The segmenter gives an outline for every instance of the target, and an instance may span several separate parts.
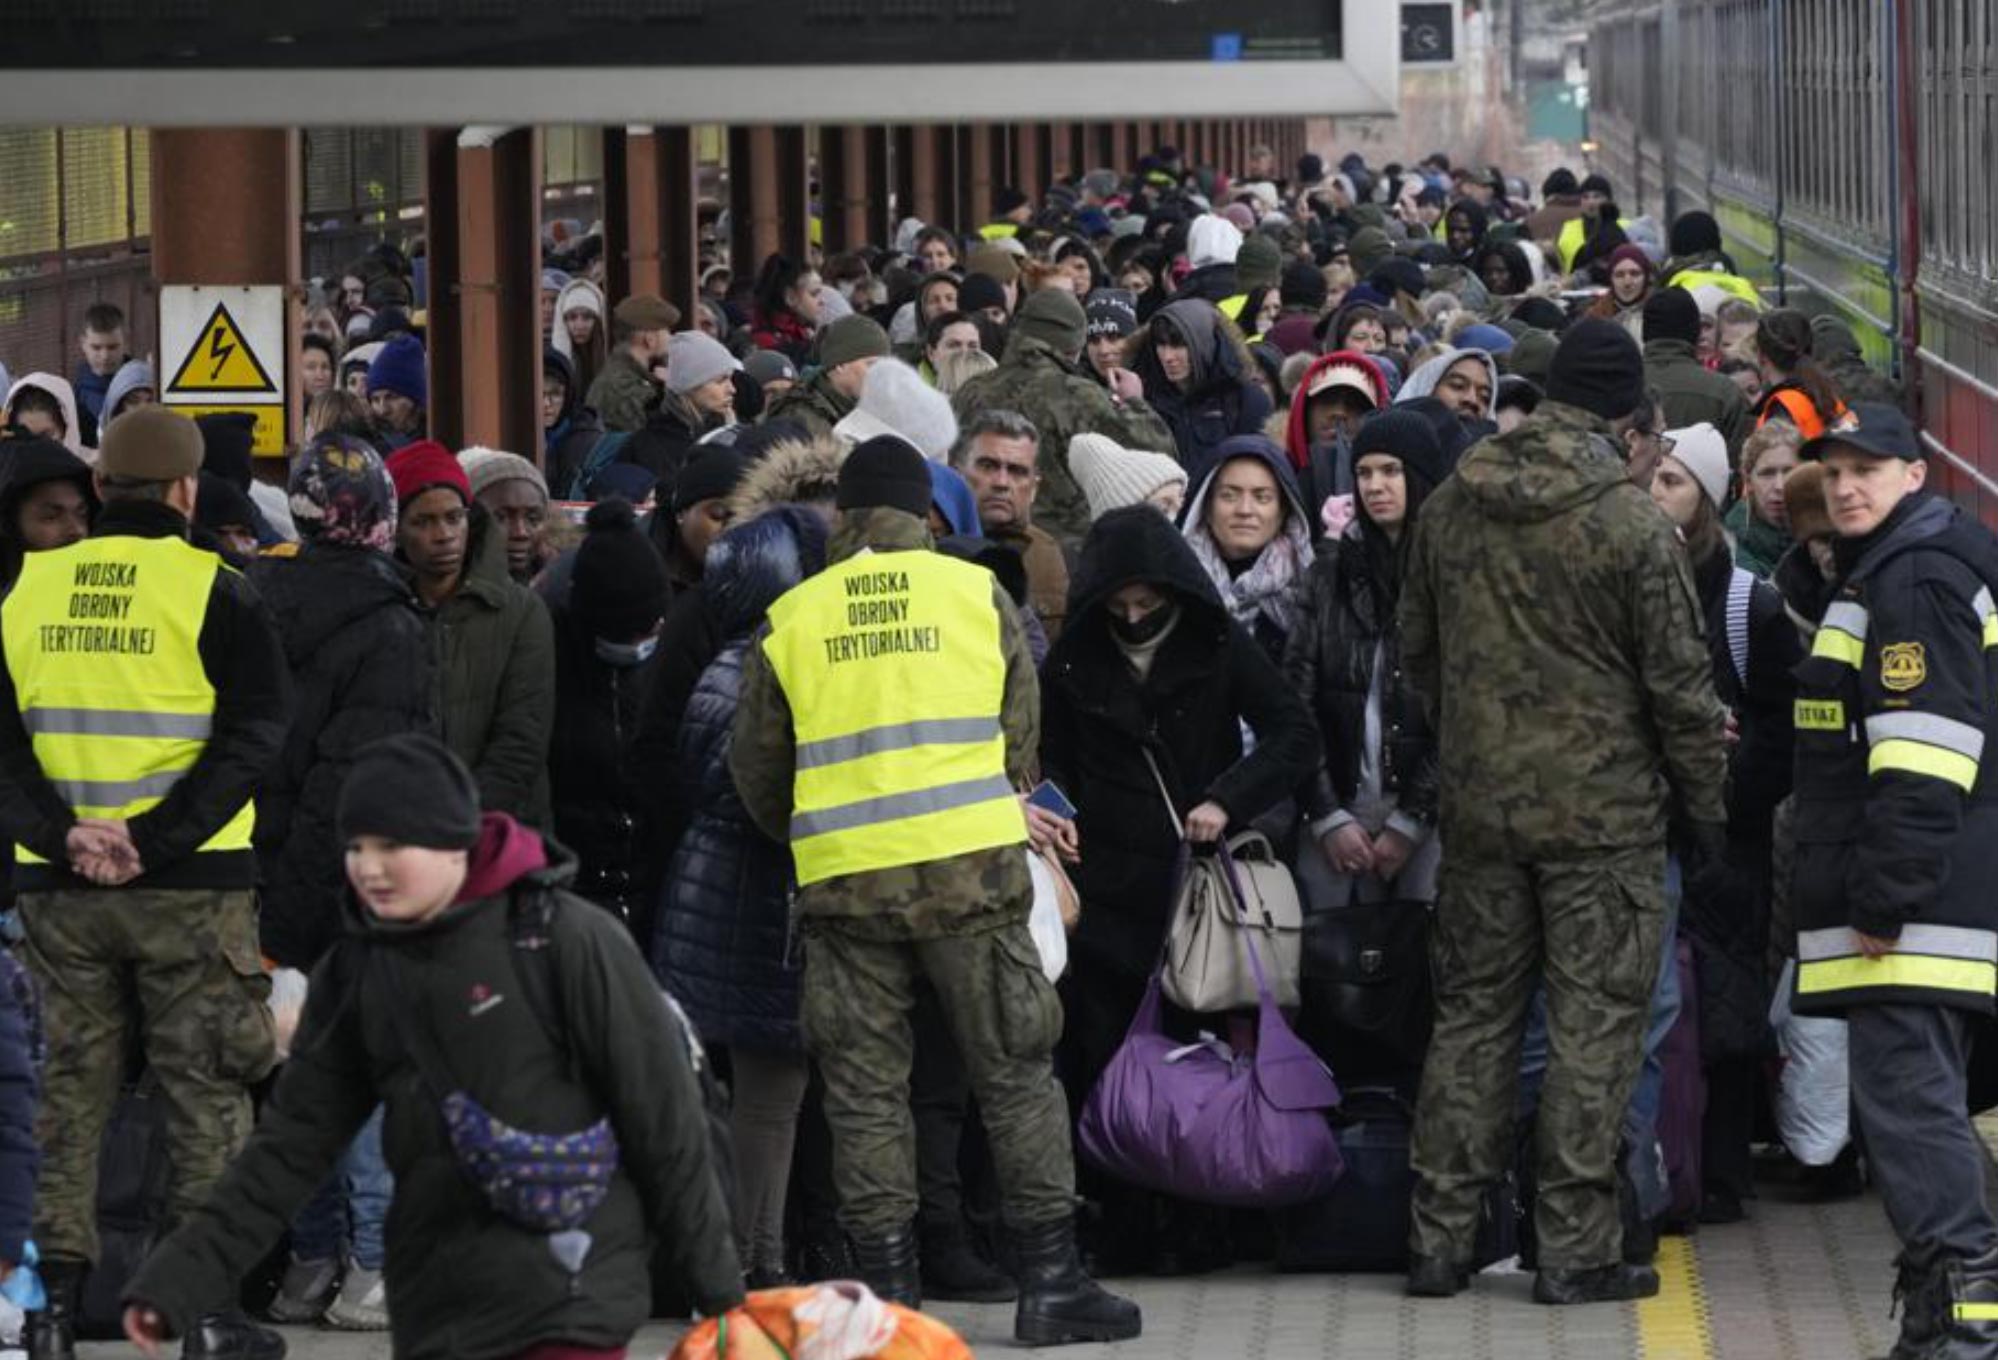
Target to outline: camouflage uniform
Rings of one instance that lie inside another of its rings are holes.
[[[181,1221],[203,1204],[255,1122],[247,1086],[267,1076],[276,1061],[273,1022],[267,1003],[271,985],[258,955],[256,902],[252,891],[130,890],[26,892],[18,909],[26,938],[22,952],[43,996],[48,1052],[45,1093],[37,1117],[37,1140],[46,1153],[37,1189],[36,1239],[44,1257],[97,1260],[96,1212],[99,1140],[75,1132],[102,1128],[119,1091],[127,1055],[128,984],[143,1026],[147,1059],[166,1096],[166,1132],[174,1169],[169,1206],[170,1219]]]
[[[914,865],[837,877],[800,888],[797,905],[807,931],[802,1013],[806,1042],[824,1077],[842,1221],[857,1238],[879,1237],[910,1225],[918,1209],[914,1130],[908,1090],[914,1043],[909,1019],[919,981],[932,983],[977,1095],[999,1172],[1006,1220],[1020,1229],[1065,1218],[1073,1212],[1074,1176],[1066,1105],[1049,1057],[1063,1025],[1060,1003],[1042,971],[1025,921],[1033,892],[1022,846],[1007,846]],[[795,753],[788,700],[759,644],[748,651],[730,753],[733,776],[749,812],[772,839],[789,840]],[[1007,671],[1002,714],[1009,778],[1024,780],[1039,740],[1039,688],[1024,632],[1004,589],[994,585]],[[831,540],[829,559],[836,563],[867,547],[892,551],[930,546],[927,529],[912,517],[890,509],[850,514]]]
[[[660,388],[625,349],[620,348],[610,355],[603,369],[593,381],[585,399],[585,404],[596,411],[606,431],[634,433],[644,428],[651,410],[660,400]]]
[[[1522,428],[1481,442],[1422,508],[1402,609],[1404,663],[1439,715],[1443,868],[1433,947],[1438,1013],[1420,1096],[1411,1160],[1416,1174],[1411,1250],[1433,1259],[1460,1263],[1470,1258],[1482,1189],[1506,1164],[1526,1003],[1543,975],[1548,999],[1550,1064],[1539,1113],[1538,1241],[1542,1268],[1587,1270],[1621,1259],[1614,1163],[1619,1124],[1636,1076],[1662,941],[1665,830],[1673,800],[1695,824],[1722,821],[1723,724],[1690,571],[1670,524],[1628,479],[1605,425],[1582,409],[1547,401]]]
[[[1008,409],[1026,416],[1040,431],[1039,460],[1041,484],[1034,507],[1034,523],[1072,549],[1078,549],[1091,524],[1087,502],[1068,466],[1068,445],[1074,434],[1100,433],[1127,447],[1173,454],[1177,447],[1168,428],[1142,400],[1118,403],[1106,388],[1048,343],[1028,334],[1014,336],[999,367],[966,383],[952,399],[961,423],[982,410]]]
[[[772,401],[765,414],[764,421],[788,421],[801,425],[812,437],[831,437],[834,426],[854,409],[855,402],[838,391],[833,385],[829,374],[821,369],[808,380],[795,385]]]

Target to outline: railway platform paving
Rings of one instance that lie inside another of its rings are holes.
[[[1145,1309],[1145,1335],[1135,1343],[1048,1352],[1068,1360],[1856,1360],[1886,1354],[1898,1324],[1888,1316],[1895,1245],[1876,1197],[1829,1203],[1801,1203],[1785,1185],[1765,1183],[1747,1223],[1706,1227],[1691,1238],[1666,1238],[1659,1260],[1664,1287],[1659,1298],[1638,1304],[1549,1309],[1530,1302],[1530,1275],[1486,1273],[1455,1301],[1412,1301],[1401,1296],[1399,1275],[1279,1275],[1254,1267],[1193,1279],[1120,1281]],[[1011,1351],[1011,1306],[941,1305],[934,1311],[958,1329],[980,1356]],[[284,1329],[296,1360],[388,1360],[386,1336],[359,1337],[308,1329]],[[654,1360],[667,1354],[682,1328],[658,1324],[642,1332],[630,1352],[631,1360]],[[82,1346],[88,1358],[135,1355],[127,1345]]]

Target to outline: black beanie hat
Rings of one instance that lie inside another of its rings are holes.
[[[1366,416],[1355,432],[1351,447],[1351,461],[1355,468],[1363,456],[1370,454],[1388,454],[1402,461],[1405,476],[1413,475],[1426,484],[1423,490],[1433,490],[1449,475],[1450,467],[1437,433],[1428,420],[1417,412],[1391,407]]]
[[[671,510],[676,515],[703,501],[724,498],[731,494],[744,476],[748,465],[744,458],[730,446],[712,445],[696,449],[696,455],[677,473],[671,498]]]
[[[1602,173],[1591,173],[1580,182],[1580,193],[1596,193],[1606,196],[1613,196],[1613,190],[1610,181]]]
[[[199,415],[194,420],[201,432],[204,446],[203,468],[247,491],[252,481],[252,458],[255,424],[255,416],[245,412],[224,412]]]
[[[481,812],[478,788],[466,766],[441,742],[430,735],[410,733],[375,741],[360,749],[341,786],[337,808],[338,835],[344,841],[359,835],[375,835],[404,844],[437,849],[471,849],[480,838]]]
[[[1548,175],[1541,186],[1543,197],[1574,194],[1578,192],[1578,183],[1571,169],[1559,167]]]
[[[587,534],[577,550],[572,569],[571,605],[575,615],[591,636],[622,644],[645,636],[661,622],[668,604],[669,588],[665,564],[650,537],[639,528],[635,510],[623,499],[610,499],[593,506],[585,518]]]
[[[915,447],[899,437],[882,434],[857,445],[841,466],[837,483],[836,507],[844,511],[888,507],[922,518],[926,518],[935,494],[925,458]]]
[[[1670,254],[1676,258],[1722,250],[1721,232],[1717,221],[1710,213],[1696,210],[1682,214],[1671,224],[1668,241]]]
[[[1697,304],[1687,290],[1675,286],[1657,290],[1645,301],[1642,311],[1643,335],[1646,342],[1657,340],[1678,340],[1697,345],[1701,331],[1701,315]]]
[[[1285,263],[1281,274],[1280,291],[1281,302],[1284,307],[1310,311],[1315,314],[1323,309],[1329,297],[1329,286],[1322,270],[1309,261],[1294,258]]]
[[[1007,301],[1003,286],[995,279],[983,274],[971,274],[959,285],[958,298],[958,309],[963,312],[972,313],[995,307],[1005,310]]]
[[[1547,398],[1585,409],[1611,422],[1635,412],[1644,400],[1645,378],[1642,355],[1636,342],[1619,322],[1588,317],[1569,326],[1556,351],[1546,387]]]

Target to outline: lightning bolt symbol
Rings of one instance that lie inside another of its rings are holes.
[[[226,325],[217,325],[211,333],[208,354],[214,361],[210,376],[210,382],[217,382],[224,366],[237,347]]]

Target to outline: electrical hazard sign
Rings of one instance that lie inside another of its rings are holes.
[[[256,416],[254,449],[257,454],[280,455],[284,452],[286,388],[284,288],[276,286],[223,287],[169,286],[161,289],[161,351],[167,380],[162,391],[163,401],[191,415],[240,410]]]
[[[252,395],[277,393],[278,387],[242,334],[226,303],[218,303],[202,328],[200,336],[167,387],[170,392],[185,393]]]

